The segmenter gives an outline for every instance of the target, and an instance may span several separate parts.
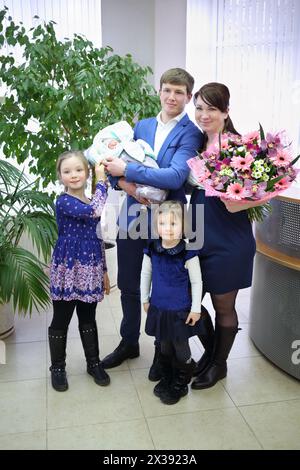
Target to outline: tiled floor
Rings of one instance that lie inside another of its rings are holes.
[[[153,341],[142,332],[141,339],[141,356],[110,371],[112,385],[99,388],[85,372],[85,362],[77,328],[77,319],[73,318],[69,332],[67,367],[70,390],[64,393],[55,392],[51,387],[48,370],[49,356],[47,341],[47,327],[51,320],[51,312],[24,319],[16,319],[16,331],[7,341],[7,365],[0,365],[0,449],[158,449],[300,449],[300,383],[281,371],[264,358],[254,346],[248,336],[249,288],[239,293],[238,306],[241,330],[238,335],[230,356],[228,376],[213,388],[201,391],[192,391],[176,405],[170,406],[164,405],[152,394],[153,384],[147,380],[147,375],[153,353]],[[119,293],[116,289],[98,307],[97,318],[100,334],[101,357],[110,352],[119,342],[118,328],[121,316]],[[192,352],[196,360],[200,357],[202,349],[197,339],[191,339]],[[209,299],[203,302],[209,307]]]

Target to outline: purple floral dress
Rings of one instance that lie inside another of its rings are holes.
[[[84,203],[79,199],[66,193],[58,197],[56,204],[56,216],[58,227],[58,239],[55,246],[52,257],[50,277],[50,295],[53,300],[63,300],[67,301],[76,300],[89,303],[102,301],[104,294],[103,274],[106,270],[104,247],[103,241],[97,237],[96,230],[107,196],[107,187],[103,182],[97,182],[95,194],[90,204]]]

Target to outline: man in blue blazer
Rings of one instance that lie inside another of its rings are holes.
[[[136,197],[136,183],[148,185],[168,190],[168,199],[186,201],[184,187],[189,171],[186,161],[194,156],[202,143],[202,135],[200,131],[191,121],[185,111],[185,107],[190,101],[194,84],[194,78],[187,72],[179,67],[167,71],[161,76],[159,93],[161,104],[161,110],[158,116],[137,122],[134,131],[134,138],[144,140],[150,144],[157,156],[158,169],[146,167],[137,163],[126,163],[120,159],[107,159],[106,167],[111,176],[120,178],[111,180],[115,189],[124,189],[127,193],[127,197],[123,204],[119,218],[119,233],[117,239],[118,265],[118,286],[121,291],[121,300],[123,315],[120,331],[122,339],[117,348],[103,360],[104,369],[118,366],[126,359],[138,357],[141,314],[140,289],[140,278],[144,248],[148,232],[141,227],[140,236],[136,237],[137,226],[147,219],[146,206],[149,206],[149,201]],[[149,373],[149,379],[155,381],[160,379],[159,348],[156,344],[154,360]]]

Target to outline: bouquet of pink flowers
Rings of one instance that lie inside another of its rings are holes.
[[[271,210],[268,201],[290,186],[296,178],[298,170],[293,167],[300,155],[293,160],[289,146],[283,143],[284,132],[279,132],[275,134],[267,133],[266,137],[260,124],[260,131],[256,131],[240,136],[228,133],[219,135],[219,142],[209,147],[203,152],[187,162],[191,170],[191,178],[194,184],[202,186],[205,190],[206,196],[216,196],[228,201],[233,201],[243,204],[253,201],[260,202],[261,205],[247,209],[248,216],[251,221],[261,221],[266,213]]]

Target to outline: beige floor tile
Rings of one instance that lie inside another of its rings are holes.
[[[262,356],[258,357],[231,359],[228,362],[228,374],[226,379],[223,379],[222,383],[237,406],[279,401],[300,398],[300,390],[299,381],[287,375],[278,368],[268,361]]]
[[[126,421],[110,422],[99,425],[94,425],[73,427],[50,430],[48,433],[48,449],[69,449],[74,450],[78,449],[91,450],[97,450],[106,449],[111,450],[124,449],[128,450],[147,449],[154,449],[153,444],[146,421],[143,419]]]
[[[1,383],[0,392],[0,435],[7,434],[40,431],[46,431],[46,379],[38,379],[36,380],[11,382]]]
[[[140,348],[140,357],[132,359],[127,361],[129,369],[142,369],[147,368],[149,369],[153,361],[154,354],[155,350],[154,341],[155,338],[149,336],[144,333],[142,333],[139,340]]]
[[[120,326],[122,319],[122,310],[121,306],[110,306],[111,310],[114,321],[118,332],[120,331]]]
[[[147,379],[148,369],[139,369],[131,371],[133,378],[145,416],[148,417],[158,416],[189,412],[200,410],[215,409],[233,407],[234,405],[232,401],[222,386],[218,384],[213,388],[209,390],[195,391],[197,390],[190,390],[188,395],[184,397],[175,405],[169,406],[162,403],[153,393],[153,389],[156,383],[151,382]]]
[[[46,439],[46,431],[38,431],[40,432],[23,433],[3,435],[0,436],[0,449],[5,450],[44,450],[47,448]]]
[[[218,449],[222,450],[239,449],[260,449],[261,447],[257,440],[237,409],[230,408],[228,409],[204,411],[152,418],[148,418],[149,427],[154,443],[156,449],[179,449],[186,450],[191,449],[195,450],[200,449]],[[201,465],[201,460],[197,462]]]
[[[104,307],[102,308],[100,304],[97,309],[96,319],[97,321],[99,335],[117,335],[119,330],[117,330],[115,322],[111,312],[111,308],[109,307]]]
[[[111,384],[105,387],[101,387],[95,384],[92,378],[86,374],[84,375],[69,376],[69,391],[60,393],[53,390],[49,380],[48,387],[48,428],[51,429],[61,427],[66,427],[102,423],[110,421],[115,421],[142,418],[143,416],[142,410],[137,393],[133,384],[132,378],[130,372],[114,372],[110,373],[111,379]]]
[[[45,341],[46,337],[47,315],[47,311],[40,312],[42,313],[33,312],[31,317],[28,315],[24,317],[21,317],[17,315],[15,317],[15,329],[14,333],[5,340],[8,343],[24,342]]]
[[[250,319],[250,303],[251,287],[248,288],[239,290],[239,292],[237,296],[236,305],[239,318],[241,314],[242,316],[246,318],[249,323]]]
[[[41,342],[11,343],[6,345],[6,364],[0,366],[0,382],[6,381],[23,380],[27,379],[28,380],[36,378],[46,378],[46,341]]]
[[[300,400],[291,400],[291,401],[271,403],[259,405],[240,407],[241,412],[254,432],[257,438],[263,446],[264,449],[281,450],[291,450],[300,449]]]
[[[118,289],[114,289],[106,298],[108,305],[112,307],[121,307],[120,292]]]
[[[249,324],[245,323],[241,325],[241,329],[236,336],[232,349],[230,352],[230,359],[237,358],[249,357],[254,356],[261,356],[261,354],[255,346],[249,336]]]

